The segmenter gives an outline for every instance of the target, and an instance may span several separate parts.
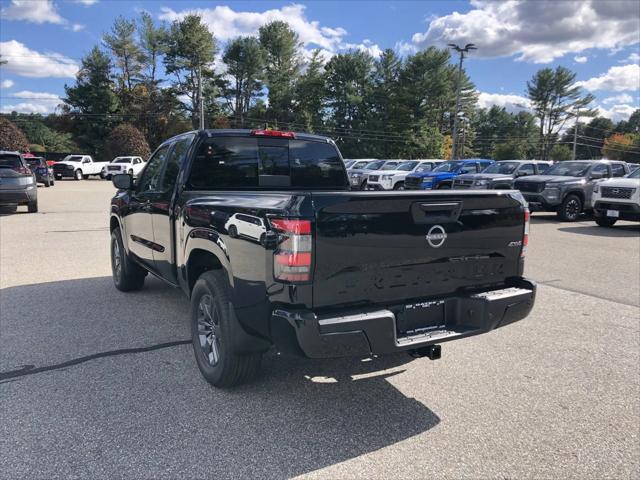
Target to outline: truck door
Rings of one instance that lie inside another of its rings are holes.
[[[131,195],[129,208],[124,217],[126,240],[129,251],[135,255],[140,261],[155,271],[153,251],[158,248],[154,238],[151,214],[151,200],[158,196],[160,177],[165,160],[169,152],[169,145],[164,145],[158,149],[150,160]]]
[[[176,140],[164,166],[157,194],[152,198],[150,208],[154,239],[156,245],[153,255],[157,272],[164,278],[173,283],[177,283],[174,251],[175,247],[173,226],[174,218],[172,199],[180,169],[195,135],[187,135]]]

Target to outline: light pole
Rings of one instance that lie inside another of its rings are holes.
[[[460,93],[461,89],[462,67],[464,56],[470,51],[478,48],[472,43],[467,44],[463,47],[450,43],[448,46],[459,53],[459,62],[457,86],[456,101],[453,130],[452,135],[452,158],[453,160],[457,159],[457,140],[458,118],[458,114],[460,106]]]

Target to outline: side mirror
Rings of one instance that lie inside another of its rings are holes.
[[[128,174],[117,174],[112,177],[112,182],[114,186],[118,189],[123,190],[131,190],[133,187],[133,178]]]
[[[594,180],[604,178],[604,172],[592,172],[590,178]]]

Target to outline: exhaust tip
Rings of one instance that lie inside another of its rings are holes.
[[[441,358],[441,345],[433,345],[424,347],[417,349],[409,350],[409,355],[414,358],[418,358],[427,357],[431,360],[436,360]]]

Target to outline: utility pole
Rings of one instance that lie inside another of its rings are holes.
[[[579,115],[579,111],[576,111],[576,115],[575,113],[576,118],[574,128],[573,148],[573,152],[572,159],[576,161],[577,143],[577,135],[578,129]]]
[[[465,54],[472,50],[478,49],[473,43],[469,43],[462,48],[455,44],[448,44],[449,47],[458,52],[460,56],[459,61],[457,86],[456,101],[454,116],[454,122],[452,136],[452,158],[453,160],[457,159],[457,141],[458,119],[458,114],[460,107],[461,80],[462,78],[462,67]]]
[[[201,65],[199,65],[198,72],[198,94],[199,106],[198,104],[199,112],[199,129],[203,131],[205,127],[204,122],[204,106],[202,86],[202,76]]]

